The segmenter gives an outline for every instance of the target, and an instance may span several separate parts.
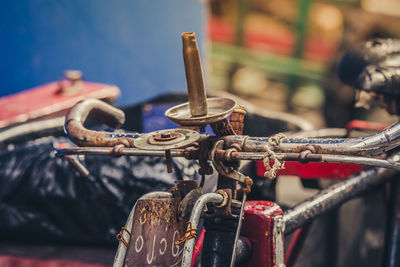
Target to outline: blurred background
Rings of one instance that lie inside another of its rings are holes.
[[[88,0],[84,1],[8,1],[0,12],[0,31],[2,38],[0,45],[0,57],[3,63],[0,67],[0,97],[59,79],[63,71],[69,69],[81,70],[86,80],[117,85],[122,91],[122,97],[117,100],[117,105],[124,106],[135,104],[164,93],[181,92],[186,88],[181,51],[180,32],[189,31],[196,32],[205,69],[208,91],[226,91],[240,96],[261,107],[273,110],[292,112],[310,120],[317,127],[326,126],[341,127],[352,118],[353,90],[341,85],[336,77],[336,67],[338,60],[347,48],[371,37],[398,37],[400,33],[400,3],[395,0],[277,0],[265,1],[259,0],[159,1],[133,1],[122,0],[113,2]]]
[[[400,33],[400,2],[393,0],[380,1],[370,0],[334,0],[328,1],[296,0],[269,1],[251,0],[241,0],[211,1],[209,22],[210,54],[209,61],[210,87],[214,90],[224,90],[237,94],[262,107],[282,111],[289,111],[311,120],[315,126],[342,127],[355,116],[352,106],[354,99],[354,90],[340,84],[336,76],[336,68],[339,59],[348,48],[372,37],[398,37]]]

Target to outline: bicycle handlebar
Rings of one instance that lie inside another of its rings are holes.
[[[80,146],[114,146],[118,144],[122,144],[126,147],[133,147],[133,140],[137,138],[140,135],[120,133],[114,133],[90,130],[83,125],[88,118],[93,118],[113,128],[119,128],[125,121],[125,115],[123,111],[97,99],[87,99],[79,102],[72,107],[66,117],[64,128],[68,137],[76,144]]]
[[[96,131],[87,129],[83,126],[87,118],[92,117],[112,127],[117,127],[124,123],[124,113],[120,110],[102,101],[93,99],[88,99],[77,103],[70,111],[66,118],[65,128],[68,136],[75,143],[80,146],[112,147],[118,144],[122,144],[126,147],[134,147],[134,140],[138,138],[141,134],[127,133],[115,133]],[[400,145],[400,121],[384,130],[370,136],[353,138],[283,138],[275,152],[288,153],[298,153],[307,149],[311,146],[315,154],[333,154],[350,155],[375,156],[390,150]],[[264,152],[269,141],[269,137],[252,137],[240,135],[233,135],[221,137],[224,141],[226,147],[236,143],[242,147],[242,152]],[[202,138],[207,138],[207,135],[202,135]]]
[[[386,129],[375,134],[363,137],[351,138],[285,138],[281,139],[279,146],[275,151],[286,153],[291,152],[298,153],[306,149],[309,145],[315,150],[314,153],[323,154],[359,155],[364,156],[375,156],[390,150],[400,145],[400,122],[397,122]],[[237,143],[242,145],[242,151],[249,152],[264,152],[269,139],[268,137],[229,136],[222,137],[223,138],[227,146]]]

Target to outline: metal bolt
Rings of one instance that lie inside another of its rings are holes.
[[[64,73],[64,78],[73,82],[74,83],[83,79],[83,75],[81,71],[77,70],[66,70]]]
[[[168,133],[166,134],[161,134],[161,138],[168,138],[172,136]]]
[[[283,220],[279,215],[279,217],[275,219],[276,228],[279,233],[282,233],[284,231],[285,227],[285,225]]]

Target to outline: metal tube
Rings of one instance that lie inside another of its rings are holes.
[[[234,267],[236,262],[237,245],[239,238],[241,230],[243,218],[244,210],[245,203],[247,199],[247,193],[245,192],[243,192],[243,196],[242,203],[240,211],[239,219],[237,229],[233,246],[232,255],[230,266],[230,267]]]
[[[368,168],[342,182],[337,183],[321,191],[316,195],[297,205],[293,208],[285,212],[283,218],[285,225],[285,233],[286,235],[291,233],[298,228],[320,215],[363,193],[369,189],[381,184],[391,179],[395,172],[392,170],[381,168]]]
[[[120,242],[118,246],[117,252],[114,259],[113,267],[122,267],[124,262],[127,250],[126,246]],[[171,198],[173,196],[172,193],[168,192],[163,192],[159,191],[161,192],[151,192],[144,195],[137,200],[141,200],[152,199]],[[136,203],[135,204],[130,213],[127,221],[125,225],[126,229],[132,229],[133,220],[133,216],[135,211]],[[126,233],[124,232],[122,236],[128,244],[130,240],[130,236]]]
[[[112,147],[74,147],[70,148],[60,149],[56,150],[56,156],[75,155],[112,155],[116,153]],[[158,151],[154,150],[145,150],[133,148],[121,148],[118,152],[118,155],[133,156],[146,156],[165,157],[165,150]],[[184,149],[177,149],[175,150],[171,150],[171,157],[184,157]]]
[[[284,138],[280,141],[277,152],[300,152],[310,145],[314,147],[317,153],[322,154],[333,154],[374,156],[383,153],[400,145],[400,122],[397,122],[385,130],[369,136],[353,138],[309,138],[305,139],[299,138]],[[269,141],[268,137],[229,136],[223,138],[227,147],[234,143],[238,143],[243,146],[243,152],[261,152],[265,151]]]
[[[381,167],[395,170],[400,171],[400,163],[396,162],[392,162],[385,160],[373,158],[359,157],[348,156],[342,155],[321,155],[321,162],[333,162],[342,163],[355,164],[371,166]]]
[[[223,195],[218,193],[209,193],[202,195],[196,202],[192,210],[189,222],[192,226],[197,228],[198,223],[200,218],[200,216],[206,204],[212,202],[219,204],[223,201]],[[185,242],[182,259],[182,267],[189,267],[191,266],[191,262],[193,251],[194,244],[195,240],[193,237]]]
[[[382,167],[396,170],[400,171],[400,163],[391,161],[373,158],[362,157],[342,155],[316,154],[313,154],[309,153],[311,154],[307,154],[303,160],[313,162],[323,162],[340,163],[355,164],[371,166]],[[260,152],[232,152],[231,154],[232,160],[264,160],[264,153]],[[279,160],[290,161],[301,161],[300,157],[300,153],[276,153],[276,155]]]
[[[85,129],[84,123],[89,116],[113,128],[121,126],[125,121],[125,115],[123,111],[97,99],[85,99],[74,105],[68,113],[65,119],[65,124],[64,128],[68,137],[76,144],[80,146],[114,146],[118,144],[122,144],[127,147],[134,147],[134,139],[140,136],[135,134],[115,133]]]
[[[185,68],[187,87],[189,102],[190,111],[192,116],[194,117],[207,115],[207,110],[206,91],[204,86],[203,75],[200,56],[196,41],[195,33],[191,32],[186,32],[182,34],[183,51],[183,55]]]

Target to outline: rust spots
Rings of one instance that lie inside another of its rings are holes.
[[[170,199],[140,200],[137,202],[134,215],[133,225],[131,231],[131,235],[124,266],[130,267],[143,266],[172,266],[179,261],[182,254],[183,244],[177,244],[177,242],[185,233],[186,221],[180,219],[178,212],[178,206],[180,201],[177,197]]]

